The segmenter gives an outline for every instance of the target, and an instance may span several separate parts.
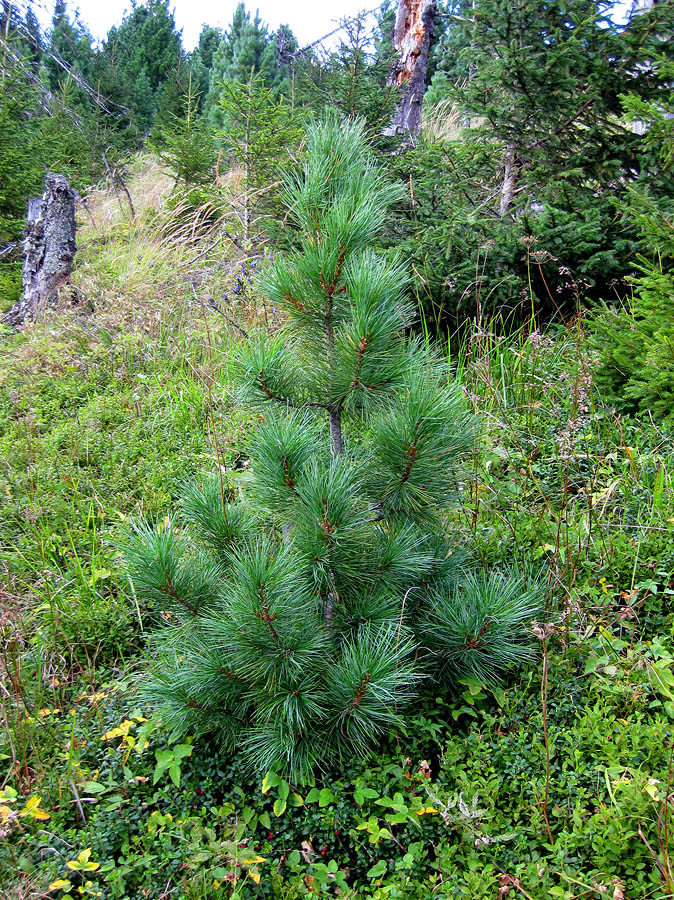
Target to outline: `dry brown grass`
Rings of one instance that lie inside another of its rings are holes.
[[[96,325],[108,330],[142,330],[151,333],[168,320],[175,322],[190,318],[201,309],[197,300],[219,293],[226,287],[230,271],[244,256],[227,234],[236,232],[235,206],[237,179],[230,175],[219,178],[219,191],[196,204],[188,198],[172,196],[173,180],[163,170],[158,160],[150,154],[142,154],[135,160],[127,185],[136,212],[133,217],[124,191],[116,191],[109,185],[91,191],[87,199],[87,209],[80,210],[78,236],[79,249],[73,281],[77,294],[77,315],[95,319]]]
[[[206,328],[237,329],[232,320],[247,328],[258,322],[269,323],[271,310],[253,294],[233,295],[230,289],[247,254],[240,248],[241,225],[237,213],[241,204],[241,185],[238,171],[220,173],[211,196],[196,204],[174,193],[173,179],[165,173],[156,157],[144,152],[135,159],[125,182],[136,210],[133,217],[124,191],[115,191],[109,182],[88,192],[84,206],[78,207],[77,253],[70,292],[63,294],[58,309],[50,308],[23,328],[24,341],[12,348],[17,364],[28,367],[44,364],[45,358],[55,356],[76,361],[80,341],[115,338],[129,334],[142,335],[149,345],[155,338],[187,331],[204,336]],[[211,297],[223,304],[224,317],[209,311],[204,319],[204,303]]]
[[[422,114],[422,138],[431,143],[440,143],[455,140],[459,137],[464,127],[463,122],[464,115],[461,111],[457,103],[450,100],[443,100],[428,108],[424,107]]]
[[[173,179],[162,169],[158,159],[150,154],[141,154],[134,161],[127,183],[137,215],[142,217],[148,213],[157,212],[161,209],[173,186]],[[128,222],[131,218],[127,199],[122,190],[115,192],[108,182],[100,187],[91,189],[87,194],[87,203],[91,217],[82,210],[81,223],[83,234],[93,224],[94,230],[103,231],[122,222]]]

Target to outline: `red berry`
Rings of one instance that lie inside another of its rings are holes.
[[[271,840],[273,840],[274,835],[270,832],[268,835],[268,839]]]

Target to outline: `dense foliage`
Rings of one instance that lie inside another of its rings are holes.
[[[545,2],[480,0],[460,5],[457,24],[450,28],[445,56],[439,49],[436,73],[425,102],[429,133],[414,152],[400,161],[400,175],[415,185],[405,246],[425,281],[429,318],[460,321],[470,316],[524,319],[532,313],[567,317],[589,299],[605,299],[616,290],[626,297],[625,277],[633,269],[635,254],[646,247],[632,217],[624,214],[633,185],[647,185],[654,198],[672,196],[671,172],[663,170],[637,127],[622,115],[621,97],[628,94],[643,102],[660,102],[664,89],[652,61],[665,56],[671,59],[673,17],[672,3],[659,4],[620,29],[606,15],[603,4],[582,0]]]

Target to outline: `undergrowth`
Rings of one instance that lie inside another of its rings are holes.
[[[159,523],[189,477],[223,466],[234,483],[246,478],[249,416],[235,411],[225,386],[231,350],[250,321],[273,323],[273,315],[250,290],[238,251],[219,233],[170,255],[136,254],[155,227],[160,194],[141,202],[141,185],[157,183],[140,169],[132,185],[137,222],[110,195],[91,200],[92,213],[118,219],[111,232],[87,226],[75,282],[81,294],[78,304],[3,340],[0,361],[0,506],[2,757],[6,769],[0,794],[0,897],[210,898],[297,897],[452,898],[664,898],[674,896],[671,805],[674,698],[674,507],[672,434],[652,423],[618,414],[596,384],[597,358],[583,318],[542,334],[532,326],[506,338],[477,327],[446,354],[486,431],[460,508],[450,526],[484,566],[510,565],[547,575],[550,599],[545,621],[533,626],[539,658],[516,679],[492,689],[468,677],[451,693],[428,692],[407,729],[392,732],[368,760],[355,760],[301,788],[272,773],[253,783],[237,756],[227,757],[202,741],[176,740],[138,699],[134,690],[149,627],[121,567],[116,542],[129,517],[142,514]]]

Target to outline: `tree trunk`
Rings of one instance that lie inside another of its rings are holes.
[[[22,297],[4,316],[3,321],[14,328],[20,326],[28,319],[34,318],[49,303],[58,298],[59,290],[68,282],[76,249],[75,234],[75,194],[62,175],[47,173],[45,177],[45,190],[42,197],[28,200],[27,233],[24,241],[23,292]]]
[[[391,124],[384,132],[389,135],[418,133],[421,126],[421,109],[426,83],[429,50],[434,31],[436,8],[436,0],[399,0],[393,37],[393,48],[399,55],[399,59],[390,77],[390,82],[403,88]]]

